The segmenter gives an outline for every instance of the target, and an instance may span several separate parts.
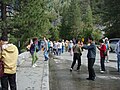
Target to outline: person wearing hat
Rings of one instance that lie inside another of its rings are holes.
[[[106,36],[105,40],[106,50],[107,51],[106,62],[109,63],[109,54],[110,46],[108,38]]]
[[[18,52],[18,48],[14,45],[8,42],[8,37],[4,36],[3,35],[0,39],[1,45],[0,44],[1,50],[1,54],[2,52],[1,57],[4,63],[4,74],[1,78],[1,86],[2,90],[8,90],[9,85],[8,87],[9,84],[10,86],[10,90],[17,90],[16,79],[16,70],[17,66]]]

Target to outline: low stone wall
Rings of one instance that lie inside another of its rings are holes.
[[[31,56],[30,52],[24,52],[18,55],[18,57],[17,66],[20,66],[25,60]]]

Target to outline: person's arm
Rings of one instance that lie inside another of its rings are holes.
[[[86,45],[82,47],[85,49],[93,49],[94,47],[94,45],[92,44],[88,46]]]
[[[106,50],[106,46],[104,45],[103,44],[101,48],[98,49],[101,51],[105,51]]]
[[[84,49],[88,49],[88,47],[89,46],[85,45],[81,47]]]
[[[118,50],[118,45],[116,43],[115,52],[117,55],[118,53],[117,48]]]
[[[97,47],[100,51],[100,47],[98,46]]]

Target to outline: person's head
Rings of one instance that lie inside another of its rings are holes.
[[[81,39],[79,39],[77,40],[76,41],[77,44],[81,44]]]
[[[6,42],[8,42],[8,37],[6,36],[1,36],[0,39],[0,44],[2,45]]]
[[[99,42],[100,44],[104,43],[103,39],[100,39]]]
[[[74,41],[70,40],[70,44],[71,43]]]
[[[106,36],[105,41],[106,44],[108,42],[108,38]]]
[[[33,38],[33,43],[35,43],[39,40],[37,38]]]
[[[88,36],[88,43],[92,43],[94,39],[93,38],[91,35],[89,38]]]

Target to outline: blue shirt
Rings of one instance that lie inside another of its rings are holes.
[[[83,46],[83,48],[88,50],[87,57],[88,58],[95,58],[96,56],[96,47],[94,43],[91,43],[89,46],[85,45],[87,46]]]

